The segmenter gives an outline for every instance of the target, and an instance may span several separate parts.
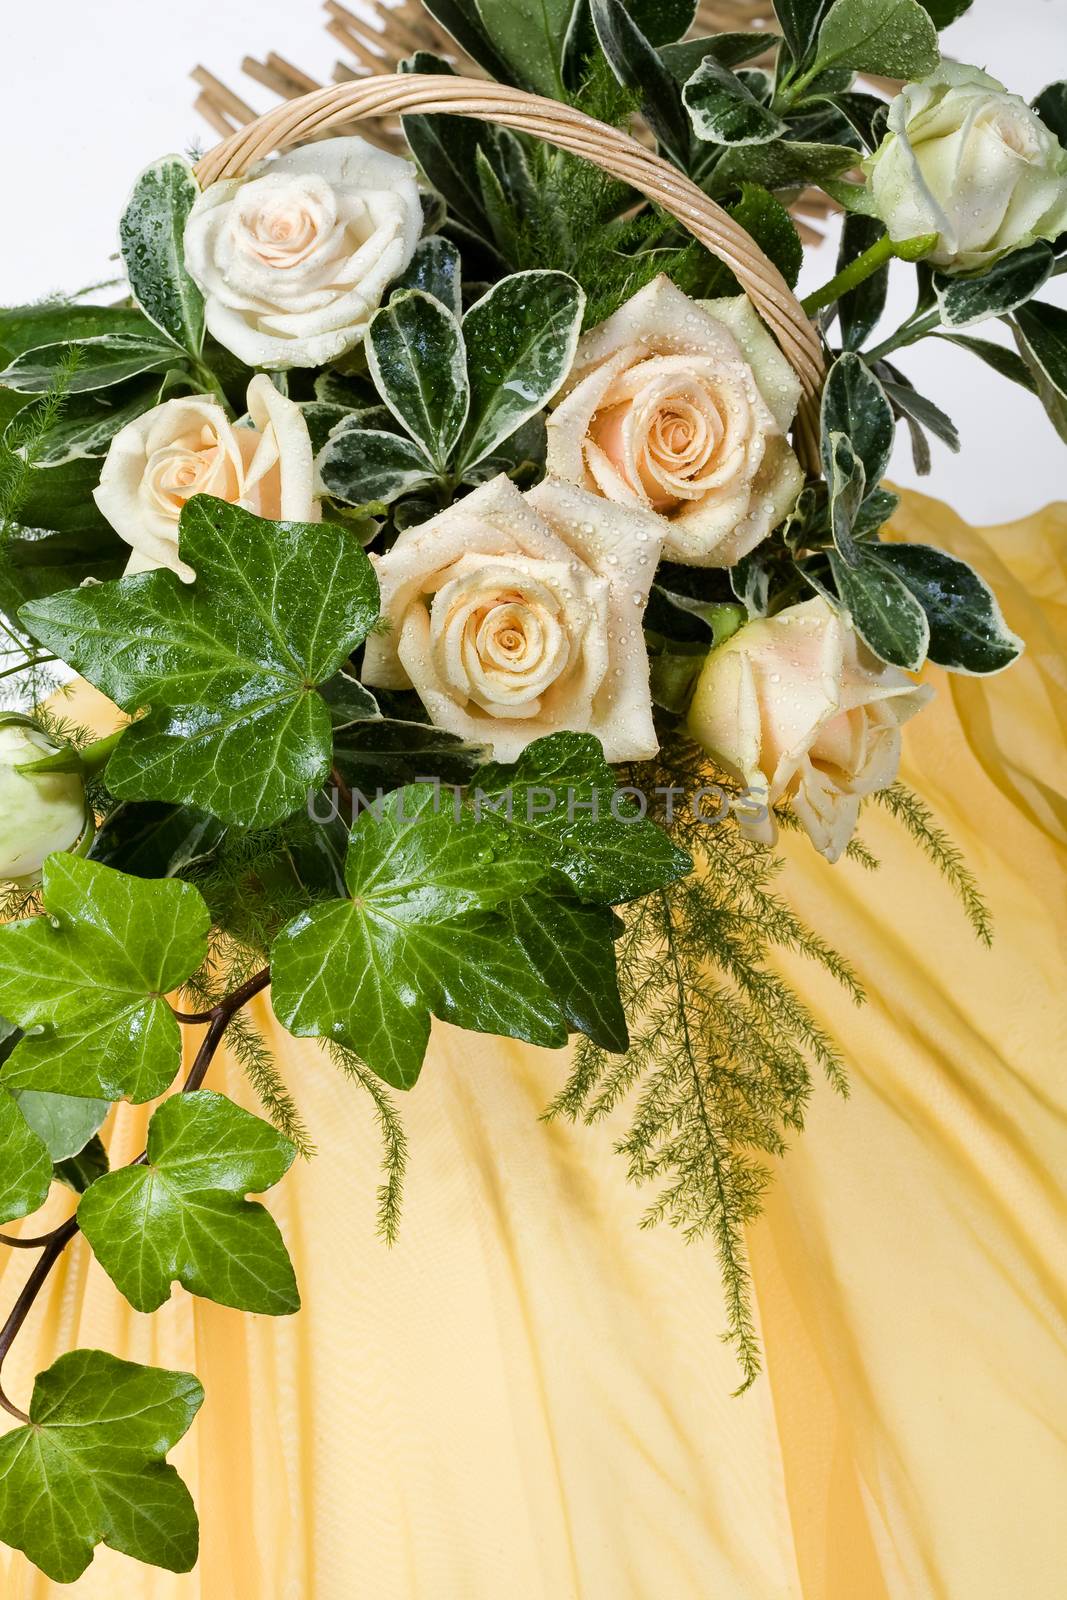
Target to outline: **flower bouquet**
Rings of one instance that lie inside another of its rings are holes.
[[[875,865],[855,831],[864,803],[886,804],[953,881],[981,938],[989,923],[968,870],[920,801],[896,782],[903,725],[933,693],[913,676],[928,660],[954,673],[997,673],[1021,650],[982,576],[943,551],[888,536],[896,498],[882,483],[898,421],[927,467],[930,436],[957,449],[952,421],[897,365],[918,338],[946,338],[1037,395],[1067,437],[1066,313],[1033,297],[1060,265],[1067,210],[1067,86],[1055,83],[1030,108],[977,69],[939,62],[937,31],[967,0],[777,0],[781,32],[688,37],[694,0],[550,0],[538,26],[511,0],[425,0],[487,77],[466,79],[423,52],[397,73],[318,91],[239,131],[195,165],[167,157],[141,173],[121,220],[122,287],[0,311],[0,576],[10,708],[0,720],[0,874],[10,883],[0,935],[0,1221],[30,1217],[58,1180],[77,1198],[68,1222],[4,1238],[37,1254],[0,1333],[1,1363],[57,1259],[78,1232],[131,1306],[149,1313],[183,1288],[250,1313],[293,1314],[299,1295],[281,1231],[255,1199],[311,1149],[299,1111],[244,1007],[269,987],[272,1013],[368,1094],[387,1138],[379,1225],[395,1234],[404,1149],[394,1091],[416,1086],[434,1019],[558,1050],[577,1035],[551,1114],[592,1121],[629,1099],[633,1119],[621,1147],[633,1182],[652,1187],[649,1215],[714,1244],[744,1384],[759,1370],[742,1238],[768,1179],[765,1164],[801,1126],[816,1067],[844,1087],[839,1053],[772,965],[776,946],[807,952],[861,999],[848,959],[801,922],[775,887],[777,830],[802,828],[822,855]],[[0,1535],[58,1582],[76,1579],[99,1543],[180,1572],[197,1559],[197,1515],[166,1455],[203,1401],[197,1377],[75,1349],[44,1371],[0,1446]],[[801,305],[793,294],[803,250],[787,207],[813,184],[846,210],[837,274]],[[99,1131],[113,1102],[158,1100],[141,1160],[112,1171]],[[89,680],[118,708],[107,730],[75,727],[48,693],[57,661]],[[204,1084],[222,1040],[238,1054],[264,1105],[256,1117]],[[374,148],[349,129],[362,117],[401,114],[411,160]],[[915,273],[916,310],[892,333],[880,328],[890,270]],[[890,102],[855,83],[862,73],[909,80]],[[989,317],[1009,323],[1018,353],[972,331]],[[183,1029],[197,1050],[179,1082]]]

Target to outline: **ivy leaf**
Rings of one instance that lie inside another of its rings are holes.
[[[268,521],[213,497],[200,495],[185,504],[180,523],[180,554],[197,572],[195,584],[185,585],[167,570],[59,594],[24,607],[21,616],[28,629],[130,713],[147,704],[150,713],[128,729],[107,766],[107,784],[116,798],[165,800],[200,808],[227,822],[264,828],[296,810],[329,772],[332,744],[329,711],[314,688],[332,676],[364,637],[378,613],[377,582],[367,557],[342,526]]]
[[[619,83],[638,94],[643,115],[662,146],[683,169],[688,165],[691,141],[691,128],[679,85],[670,71],[621,0],[591,0],[592,16],[598,40],[609,65]]]
[[[8,1088],[42,1090],[88,1098],[146,1100],[162,1092],[173,1079],[180,1062],[180,1029],[164,995],[184,982],[206,959],[210,915],[197,889],[177,880],[145,881],[68,854],[52,854],[43,865],[43,892],[46,915],[0,926],[0,1009],[28,1032],[17,1045],[0,1073]]]
[[[98,1543],[150,1564],[177,1572],[190,1571],[198,1554],[198,1521],[189,1491],[164,1456],[186,1432],[203,1402],[203,1389],[194,1375],[134,1364],[97,1350],[76,1350],[62,1356],[36,1380],[29,1411],[31,1422],[0,1437],[0,1539],[21,1551],[54,1582],[71,1583],[87,1568]]]
[[[540,885],[506,907],[514,935],[555,997],[569,1028],[587,1035],[598,1047],[615,1053],[627,1050],[629,1041],[626,1021],[618,988],[615,947],[618,920],[608,907],[585,904],[567,891],[566,880],[560,879],[564,893]]]
[[[14,1096],[21,1114],[32,1131],[44,1144],[52,1161],[58,1163],[78,1155],[101,1126],[110,1108],[108,1100],[33,1090],[16,1091]]]
[[[405,271],[391,285],[392,294],[415,288],[434,297],[459,320],[462,312],[461,277],[461,260],[459,251],[454,243],[436,233],[420,240]]]
[[[106,388],[148,372],[157,371],[170,366],[180,359],[180,352],[161,335],[151,331],[145,335],[116,333],[31,349],[16,358],[0,375],[0,385],[26,394],[43,394],[50,390],[68,365],[72,349],[77,352],[77,364],[64,378],[64,392],[74,395]]]
[[[475,773],[470,786],[476,813],[501,836],[531,844],[546,864],[562,873],[582,900],[611,905],[638,898],[670,883],[692,870],[692,860],[656,825],[642,816],[633,798],[618,794],[617,775],[604,759],[599,741],[592,735],[561,731],[530,743],[515,764],[489,763]]]
[[[313,906],[285,927],[271,948],[272,1002],[276,1014],[293,1035],[332,1037],[353,1049],[369,1067],[396,1087],[409,1088],[418,1077],[429,1036],[431,1013],[463,1027],[556,1047],[566,1042],[566,1026],[556,1001],[496,907],[531,890],[545,872],[539,850],[523,839],[501,839],[452,796],[431,785],[413,785],[395,792],[358,819],[351,832],[345,875],[351,899]]]
[[[907,670],[917,671],[926,659],[930,635],[930,628],[923,608],[903,580],[879,562],[866,558],[851,568],[836,551],[831,551],[829,559],[838,594],[856,629],[873,652],[883,660]]]
[[[829,481],[832,474],[832,452],[830,442],[832,434],[845,434],[863,465],[868,489],[877,487],[887,468],[894,438],[894,420],[891,406],[880,383],[859,355],[853,352],[845,352],[831,366],[824,389],[821,410],[823,464]]]
[[[463,334],[455,315],[439,300],[417,288],[393,296],[388,305],[377,310],[369,325],[366,347],[371,374],[390,411],[415,439],[440,474],[444,472],[466,422],[470,401]]]
[[[935,272],[933,282],[943,326],[953,329],[965,329],[990,318],[1004,316],[1029,300],[1043,285],[1051,275],[1055,262],[1053,248],[1043,240],[1002,258],[978,276],[952,276]]]
[[[923,608],[930,628],[928,658],[949,670],[974,675],[985,675],[1002,671],[1016,659],[1024,648],[1023,641],[1008,628],[994,593],[977,572],[966,563],[930,546],[907,544],[883,544],[870,549],[869,556],[888,568],[903,582]]]
[[[166,1099],[149,1122],[145,1164],[128,1166],[98,1179],[86,1192],[78,1207],[78,1222],[95,1255],[123,1295],[140,1312],[154,1311],[170,1297],[172,1280],[197,1295],[252,1313],[279,1315],[295,1312],[300,1304],[292,1266],[278,1226],[265,1207],[242,1198],[248,1191],[261,1192],[279,1182],[295,1158],[295,1147],[264,1120],[236,1106],[223,1094],[203,1090]]]
[[[422,448],[415,441],[394,433],[366,428],[355,421],[334,430],[317,458],[316,463],[323,485],[334,498],[345,504],[359,507],[390,504],[399,497],[434,483],[439,474]]]
[[[501,280],[470,308],[463,321],[471,396],[469,417],[460,449],[457,471],[464,472],[477,465],[547,403],[560,387],[571,368],[581,328],[586,296],[575,280],[563,272],[535,270],[517,273]]]
[[[181,348],[199,357],[204,340],[204,304],[202,294],[185,269],[183,239],[187,217],[200,191],[189,165],[177,156],[166,157],[144,171],[137,180],[120,222],[120,240],[123,260],[134,295],[147,316]]]
[[[683,90],[683,100],[688,110],[693,129],[699,139],[716,144],[737,145],[761,144],[780,137],[787,132],[787,124],[754,95],[741,78],[709,56],[688,81]]]
[[[0,1223],[31,1215],[45,1202],[52,1180],[52,1159],[44,1142],[29,1126],[13,1096],[0,1088]]]
[[[909,79],[919,79],[934,71],[940,59],[936,30],[929,15],[916,0],[834,0],[819,29],[815,64],[822,70],[841,63],[853,71]]]

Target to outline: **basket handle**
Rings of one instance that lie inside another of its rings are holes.
[[[535,136],[587,160],[656,201],[735,274],[799,377],[804,396],[797,427],[804,454],[810,457],[814,438],[814,410],[825,370],[819,335],[781,274],[744,229],[682,173],[628,135],[562,103],[489,81],[429,74],[378,75],[326,87],[279,106],[234,133],[202,158],[194,170],[201,187],[239,176],[268,155],[307,140],[333,126],[369,118],[410,114],[467,116]]]

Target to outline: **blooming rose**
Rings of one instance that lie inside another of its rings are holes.
[[[901,749],[900,725],[926,705],[933,692],[899,669],[881,662],[867,649],[849,624],[820,597],[789,607],[771,618],[750,622],[707,657],[687,716],[690,734],[767,805],[767,813],[758,820],[740,818],[743,829],[754,837],[773,844],[777,832],[769,807],[790,792],[796,814],[818,850],[833,862],[842,854],[855,828],[861,797],[891,784],[896,777]]]
[[[664,557],[696,566],[729,566],[753,549],[792,507],[804,477],[785,436],[800,398],[800,383],[745,296],[709,302],[693,302],[662,275],[580,340],[574,364],[548,427],[548,471],[617,503],[657,515],[662,524]]]
[[[249,366],[277,369],[318,366],[334,361],[359,343],[388,283],[408,265],[421,231],[422,213],[413,165],[352,136],[322,141],[256,166],[247,177],[211,184],[194,204],[185,227],[185,264],[205,296],[206,324],[212,336]]]
[[[232,425],[218,401],[208,395],[177,398],[157,406],[122,429],[112,441],[94,497],[101,512],[133,550],[126,574],[168,567],[187,583],[196,575],[178,556],[178,522],[184,503],[198,493],[210,494],[270,519],[317,521],[320,513],[314,495],[313,456],[308,430],[300,408],[277,392],[270,379],[260,373],[248,384],[247,399],[250,426]]]
[[[33,773],[18,770],[20,766],[56,753],[57,747],[27,719],[13,714],[0,721],[0,880],[35,880],[48,854],[73,848],[85,833],[89,820],[82,781],[77,773]]]
[[[592,733],[601,740],[608,760],[644,759],[656,751],[642,617],[660,550],[659,536],[647,519],[567,484],[548,480],[524,495],[500,475],[421,526],[405,529],[385,556],[372,556],[380,582],[382,614],[392,623],[391,632],[368,638],[363,675],[368,685],[415,688],[435,724],[491,748],[497,760],[513,761],[530,741],[561,729]]]
[[[939,240],[929,259],[941,267],[967,271],[988,266],[1004,254],[1041,239],[1053,239],[1067,228],[1067,151],[1022,98],[1007,93],[998,81],[974,67],[945,62],[929,78],[906,86],[890,105],[886,135],[878,150],[863,162],[875,208],[895,241],[937,231]]]

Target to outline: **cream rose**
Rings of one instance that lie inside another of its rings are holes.
[[[854,832],[861,798],[895,781],[901,750],[900,725],[925,706],[934,691],[874,657],[843,618],[820,596],[789,608],[771,618],[750,622],[707,657],[687,716],[690,734],[768,807],[766,817],[740,823],[754,837],[773,844],[777,829],[768,808],[789,793],[797,815],[818,850],[832,862],[838,859]]]
[[[693,302],[662,275],[581,340],[574,364],[548,426],[548,471],[612,501],[661,518],[664,558],[699,566],[730,566],[754,548],[789,511],[803,483],[803,474],[785,436],[800,399],[800,383],[745,296],[709,302]]]
[[[532,740],[562,729],[596,734],[611,762],[647,758],[657,750],[641,621],[660,551],[660,538],[647,519],[569,485],[549,480],[524,495],[501,475],[421,526],[406,529],[383,557],[372,556],[380,583],[382,613],[393,627],[367,640],[363,678],[370,686],[415,687],[435,725],[492,747],[496,760],[513,761]]]
[[[77,773],[32,773],[19,768],[56,753],[57,747],[28,719],[12,713],[0,718],[0,880],[35,881],[48,854],[72,849],[82,838],[90,822],[82,780]]]
[[[184,239],[186,266],[204,294],[207,330],[248,366],[276,369],[319,366],[336,360],[359,343],[388,283],[408,265],[423,226],[414,166],[353,136],[322,141],[256,166],[246,178],[213,183],[196,201],[187,220]]]
[[[1041,239],[1052,239],[1067,229],[1067,150],[1020,97],[1007,93],[998,81],[974,67],[946,62],[928,78],[905,87],[890,104],[886,135],[878,150],[862,163],[876,210],[895,241],[935,232],[940,236],[930,259],[939,266],[963,271],[987,267],[1004,254]]]
[[[133,550],[126,574],[168,567],[187,583],[196,575],[178,555],[178,524],[183,504],[195,494],[210,494],[272,520],[317,521],[321,512],[314,496],[313,456],[308,430],[299,407],[278,393],[270,379],[260,373],[250,382],[247,393],[249,426],[231,424],[220,404],[208,394],[165,401],[122,429],[111,443],[94,497],[101,512]]]

